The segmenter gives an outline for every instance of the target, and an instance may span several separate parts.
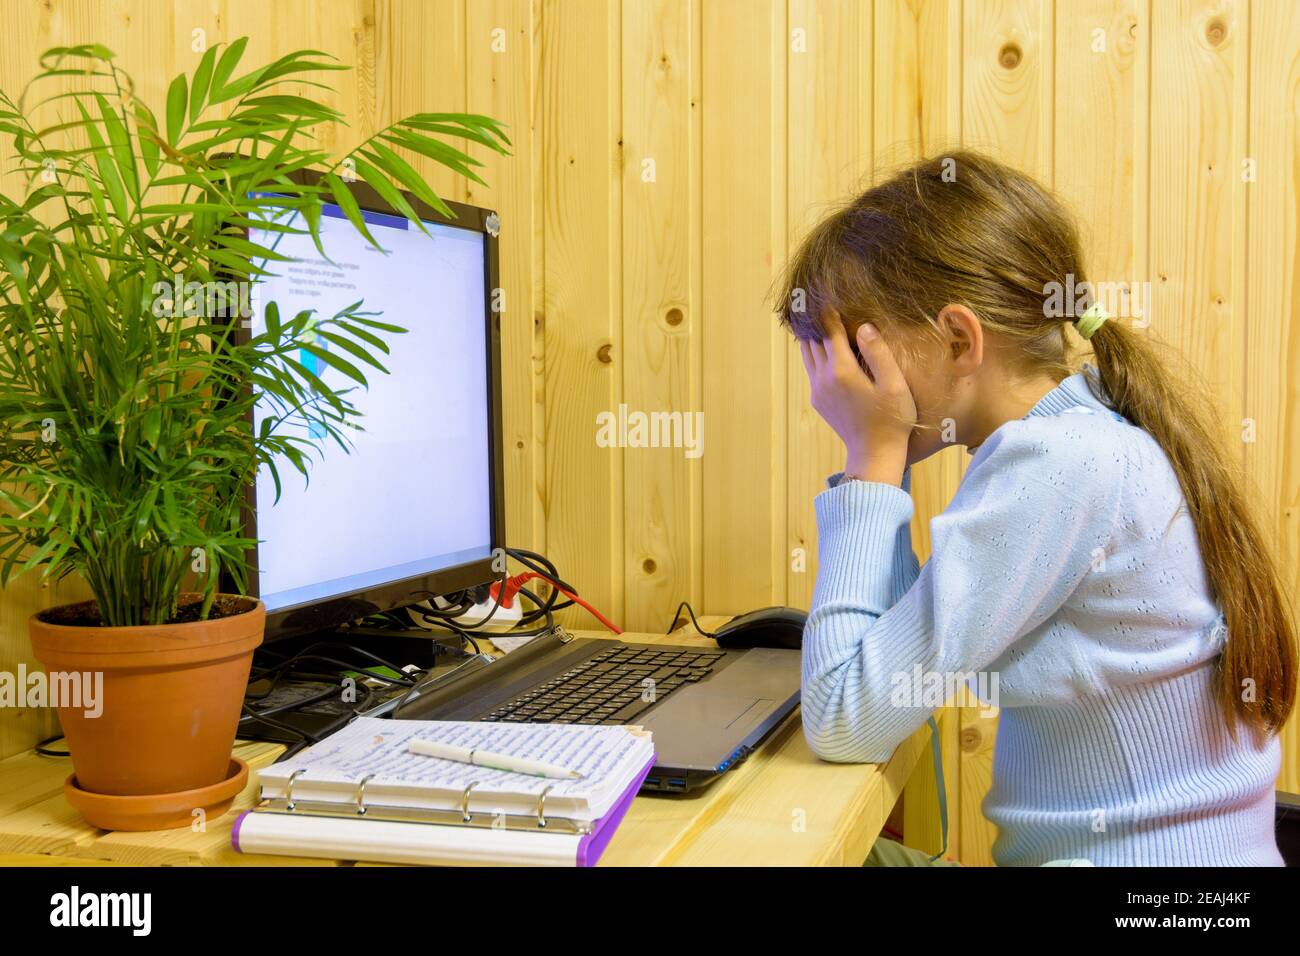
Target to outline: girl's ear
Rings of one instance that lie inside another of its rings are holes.
[[[964,305],[950,304],[942,308],[936,320],[944,341],[953,374],[959,376],[968,376],[978,371],[983,362],[984,340],[982,325],[971,310]]]

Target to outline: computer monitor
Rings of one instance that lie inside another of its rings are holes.
[[[487,210],[449,202],[455,218],[447,219],[409,193],[404,195],[429,230],[426,236],[366,185],[349,185],[382,252],[368,243],[337,206],[325,206],[319,228],[325,259],[309,236],[250,230],[250,238],[294,260],[267,264],[275,276],[258,278],[250,292],[252,336],[265,330],[265,305],[274,300],[282,317],[310,309],[326,317],[355,302],[406,332],[388,335],[389,355],[376,354],[389,374],[366,368],[367,388],[355,387],[347,398],[362,413],[348,454],[327,438],[317,443],[306,479],[286,460],[277,467],[282,485],[278,502],[269,469],[260,470],[246,510],[246,531],[259,542],[250,558],[247,588],[267,605],[267,639],[332,628],[354,619],[485,584],[500,576],[492,571],[494,550],[503,544],[500,431],[499,332],[491,306],[498,283],[495,217]],[[305,350],[297,358],[332,387],[352,381]],[[254,408],[254,429],[270,411],[261,400]],[[304,421],[283,426],[313,437]],[[302,214],[286,209],[277,219],[291,223]]]

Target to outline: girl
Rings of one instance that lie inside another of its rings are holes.
[[[1178,389],[1146,340],[1094,305],[1078,315],[1068,299],[1087,287],[1076,229],[1061,205],[1031,179],[982,155],[961,152],[918,164],[860,196],[812,230],[788,268],[780,312],[800,344],[815,408],[846,444],[846,467],[816,499],[820,568],[803,650],[803,720],[810,747],[826,761],[881,762],[928,717],[936,702],[909,696],[918,668],[928,682],[988,671],[1001,708],[992,787],[982,809],[1000,831],[992,852],[999,865],[1038,865],[1068,858],[1103,865],[1282,865],[1274,834],[1274,780],[1281,764],[1277,733],[1293,707],[1296,682],[1295,637],[1275,565],[1219,440],[1220,429],[1195,393]],[[911,550],[907,469],[955,440],[975,455],[949,508],[931,522],[932,558],[920,569]],[[1097,367],[1070,376],[1067,322],[1091,344]]]

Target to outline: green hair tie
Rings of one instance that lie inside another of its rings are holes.
[[[1111,316],[1101,304],[1094,302],[1084,313],[1075,320],[1076,330],[1081,337],[1087,341]]]

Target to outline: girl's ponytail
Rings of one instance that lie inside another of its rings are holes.
[[[1113,320],[1105,322],[1089,337],[1100,376],[1101,391],[1116,411],[1149,433],[1164,450],[1180,482],[1197,534],[1204,565],[1227,623],[1228,639],[1219,663],[1218,696],[1234,736],[1237,722],[1262,731],[1279,731],[1290,715],[1296,692],[1296,641],[1293,622],[1270,547],[1243,490],[1243,482],[1225,447],[1212,403],[1200,398],[1199,390],[1179,384],[1146,337]]]

